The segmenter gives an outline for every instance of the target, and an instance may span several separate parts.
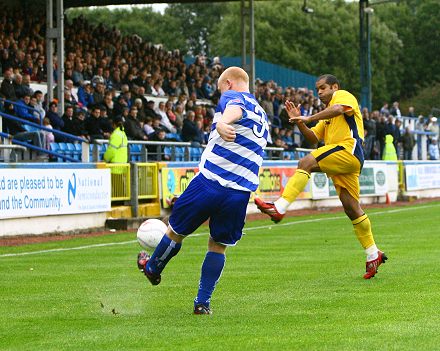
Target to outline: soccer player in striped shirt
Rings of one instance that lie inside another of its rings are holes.
[[[253,95],[249,93],[249,78],[246,72],[238,67],[230,67],[219,76],[218,85],[222,95],[216,110],[208,143],[203,153],[199,167],[200,172],[193,178],[188,187],[176,201],[170,218],[167,232],[151,256],[142,251],[138,256],[138,267],[154,286],[160,283],[162,271],[171,258],[179,252],[184,238],[195,231],[199,226],[209,219],[210,235],[208,242],[208,250],[202,266],[198,294],[194,301],[194,314],[211,314],[210,303],[212,294],[224,268],[226,247],[235,245],[241,237],[245,221],[246,211],[251,192],[255,191],[259,184],[258,172],[263,160],[263,150],[266,146],[269,133],[268,119],[266,114]]]
[[[326,74],[319,77],[316,82],[316,89],[321,101],[326,105],[326,109],[312,116],[301,116],[300,106],[295,106],[292,102],[286,101],[286,107],[290,122],[295,122],[303,135],[311,144],[315,144],[320,140],[324,140],[325,146],[318,148],[299,161],[297,170],[289,180],[280,198],[273,203],[268,203],[259,198],[254,199],[257,207],[264,213],[270,216],[273,221],[277,223],[283,218],[289,206],[304,189],[309,180],[311,172],[324,172],[332,179],[343,206],[345,212],[352,222],[355,234],[365,251],[367,256],[365,279],[370,279],[376,274],[379,266],[387,259],[386,255],[377,248],[372,233],[370,220],[361,208],[359,200],[360,196],[359,176],[364,162],[364,158],[362,145],[364,134],[363,121],[356,98],[350,92],[340,89],[340,83],[334,75]],[[309,128],[306,124],[313,121],[319,121],[316,126]]]

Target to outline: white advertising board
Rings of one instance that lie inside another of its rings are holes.
[[[110,169],[34,169],[18,168],[16,169],[0,169],[0,218],[11,218],[84,213],[109,211],[111,207],[111,192]]]
[[[440,188],[440,164],[438,163],[427,164],[426,162],[422,164],[405,164],[406,190],[408,191],[430,189],[435,189]]]
[[[368,163],[363,168],[359,178],[360,188],[360,195],[385,195],[388,190],[386,164],[374,163]],[[337,196],[336,190],[331,179],[328,179],[324,173],[312,173],[311,177],[312,199],[323,199]]]

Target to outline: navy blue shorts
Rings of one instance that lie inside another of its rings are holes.
[[[242,230],[245,223],[246,211],[250,196],[250,192],[226,188],[215,181],[209,180],[200,173],[193,178],[188,187],[177,200],[174,205],[172,213],[169,219],[169,223],[171,227],[176,234],[185,236],[191,234],[202,224],[209,219],[210,235],[215,242],[226,245],[235,245],[237,241],[241,239],[242,235]]]

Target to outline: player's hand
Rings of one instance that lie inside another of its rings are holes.
[[[303,123],[306,124],[310,122],[310,117],[304,116],[296,116],[298,117],[293,117],[289,118],[289,121],[290,123],[303,124]]]
[[[222,139],[229,142],[233,142],[235,140],[236,136],[236,132],[234,127],[228,124],[221,121],[218,121],[216,125],[216,129]]]
[[[298,104],[296,107],[294,103],[288,100],[285,103],[285,107],[289,117],[289,121],[292,118],[301,116],[301,112],[300,110],[301,104]]]
[[[296,105],[292,102],[288,100],[285,103],[286,110],[288,114],[290,123],[294,123],[298,124],[307,123],[309,118],[304,116],[301,116],[301,109],[300,111],[301,104]]]

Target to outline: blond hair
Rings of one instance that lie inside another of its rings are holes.
[[[249,83],[249,77],[247,73],[243,69],[239,67],[234,66],[226,69],[221,75],[218,82],[220,84],[224,81],[228,79],[232,81],[241,81],[245,83],[247,86]]]

